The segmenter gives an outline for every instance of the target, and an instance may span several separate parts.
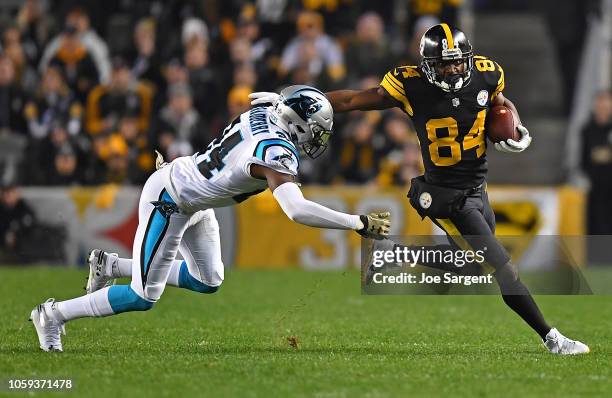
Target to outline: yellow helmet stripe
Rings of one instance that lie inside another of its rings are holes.
[[[454,40],[453,36],[449,27],[446,23],[442,23],[441,25],[443,29],[446,36],[448,47],[448,49],[453,49],[454,47]]]

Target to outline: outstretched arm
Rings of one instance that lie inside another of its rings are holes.
[[[375,87],[370,89],[360,90],[338,90],[324,93],[330,102],[335,113],[349,112],[355,110],[367,111],[370,110],[382,110],[392,108],[400,104],[394,99],[381,87]],[[278,98],[279,94],[271,92],[257,92],[249,94],[251,105],[273,104]]]
[[[339,113],[357,110],[365,111],[372,110],[382,110],[391,108],[397,106],[398,103],[381,87],[375,87],[370,89],[360,90],[338,90],[325,93],[332,106],[335,113]]]
[[[312,201],[305,199],[293,176],[288,174],[279,172],[267,167],[253,164],[250,169],[252,177],[266,179],[275,198],[288,217],[292,220],[305,225],[322,228],[354,230],[367,237],[381,238],[389,233],[389,213],[373,215],[353,215],[335,211]]]

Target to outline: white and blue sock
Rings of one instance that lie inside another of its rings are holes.
[[[190,273],[187,265],[184,260],[175,260],[170,271],[167,284],[201,293],[211,294],[217,291],[219,287],[217,286],[209,286],[199,280]]]

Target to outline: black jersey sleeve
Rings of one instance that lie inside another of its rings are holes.
[[[474,66],[477,71],[483,75],[484,80],[488,86],[491,93],[491,101],[501,92],[504,90],[505,82],[504,70],[498,63],[484,56],[476,55],[474,58]]]
[[[410,79],[416,77],[420,77],[420,74],[415,66],[402,66],[397,67],[385,74],[380,84],[383,89],[400,104],[402,109],[410,116],[413,116],[414,112],[410,97]]]

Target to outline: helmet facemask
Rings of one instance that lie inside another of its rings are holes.
[[[319,157],[327,148],[329,139],[332,133],[332,130],[327,130],[315,121],[310,121],[304,127],[299,124],[289,124],[289,129],[291,140],[303,150],[303,152],[313,159]]]
[[[443,50],[448,53],[441,57],[437,57],[423,58],[421,66],[429,82],[435,85],[444,91],[453,93],[458,91],[469,84],[473,67],[473,52],[462,53],[459,48],[450,50]],[[464,67],[463,72],[445,75],[438,73],[436,66],[441,65],[447,65],[454,62],[463,63]]]
[[[312,132],[312,136],[311,140],[303,144],[302,147],[303,151],[312,159],[318,158],[327,148],[330,136],[331,138],[332,130],[327,130],[315,122],[309,122],[309,127]]]

